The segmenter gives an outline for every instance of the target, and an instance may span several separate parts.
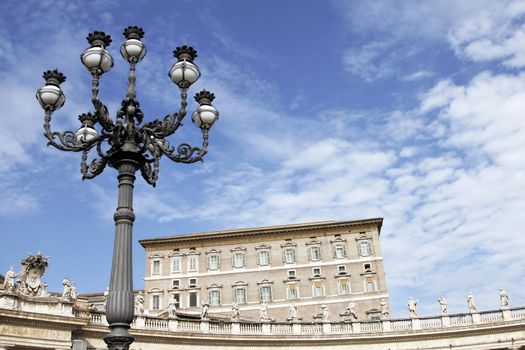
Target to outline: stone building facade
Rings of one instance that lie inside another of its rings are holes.
[[[321,305],[326,305],[331,316],[338,318],[353,302],[359,319],[367,320],[380,319],[382,302],[384,311],[389,312],[389,298],[380,246],[381,218],[354,221],[325,222],[198,233],[139,241],[146,250],[145,311],[147,315],[161,315],[172,303],[181,313],[199,315],[203,303],[209,303],[209,313],[211,317],[229,317],[233,303],[239,304],[240,314],[247,320],[258,320],[261,303],[267,303],[269,317],[278,321],[286,321],[292,302],[297,308],[298,316],[312,322],[312,316],[321,312]]]

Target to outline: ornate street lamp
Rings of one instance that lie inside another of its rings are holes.
[[[123,31],[126,39],[120,49],[121,55],[129,64],[128,89],[114,120],[110,118],[107,107],[102,103],[98,95],[99,78],[113,67],[113,59],[107,49],[111,42],[110,36],[98,31],[89,34],[87,38],[90,45],[81,55],[81,60],[92,75],[92,102],[95,110],[79,116],[81,126],[77,131],[53,132],[50,126],[53,112],[61,108],[66,100],[60,86],[67,78],[57,70],[47,71],[43,74],[46,84],[37,91],[36,96],[45,113],[44,128],[48,144],[62,151],[82,152],[81,171],[83,179],[91,179],[102,173],[107,164],[117,170],[119,184],[118,205],[114,215],[115,225],[115,238],[112,267],[106,317],[109,324],[110,332],[104,339],[110,349],[119,350],[128,349],[133,340],[128,330],[134,316],[134,299],[132,283],[132,228],[135,217],[132,202],[135,174],[138,169],[146,182],[154,186],[158,178],[159,160],[163,156],[180,163],[193,163],[202,160],[207,151],[209,130],[218,118],[218,112],[212,105],[214,94],[204,90],[195,95],[195,99],[200,105],[192,115],[193,122],[202,132],[203,142],[201,148],[182,143],[176,149],[169,144],[166,138],[176,132],[186,114],[187,98],[187,90],[200,76],[199,68],[192,62],[198,54],[191,46],[180,46],[173,52],[178,61],[169,70],[170,79],[180,88],[181,104],[179,112],[142,124],[143,114],[136,96],[135,79],[135,69],[146,53],[145,44],[141,41],[145,32],[137,26],[130,26]],[[97,157],[88,164],[88,153],[96,148]]]

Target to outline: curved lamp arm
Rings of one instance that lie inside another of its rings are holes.
[[[177,154],[174,154],[174,148],[169,146],[170,145],[166,142],[160,145],[160,149],[163,154],[173,161],[180,163],[194,163],[198,161],[202,161],[207,152],[208,140],[208,129],[202,129],[203,139],[202,147],[193,147],[186,143],[180,144],[177,148]]]

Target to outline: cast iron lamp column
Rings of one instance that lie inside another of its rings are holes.
[[[207,151],[209,130],[218,118],[218,112],[212,105],[214,94],[204,90],[194,95],[199,106],[192,116],[193,123],[202,130],[202,146],[197,148],[183,142],[176,149],[165,139],[177,131],[186,115],[187,99],[187,90],[200,76],[199,68],[192,62],[197,56],[197,52],[189,46],[178,47],[174,52],[177,61],[169,70],[170,79],[180,88],[181,104],[178,112],[166,116],[162,120],[158,119],[142,124],[143,114],[136,96],[135,79],[136,66],[146,54],[146,47],[141,41],[145,31],[135,26],[130,26],[123,31],[126,39],[120,49],[121,55],[129,64],[128,89],[114,121],[110,118],[107,107],[102,103],[98,95],[99,78],[114,65],[113,59],[106,49],[111,43],[110,36],[98,31],[89,34],[87,38],[90,47],[81,54],[81,60],[92,75],[92,102],[95,110],[78,116],[82,127],[75,131],[53,132],[50,125],[53,112],[62,107],[66,100],[60,86],[67,78],[57,70],[46,71],[43,76],[47,83],[37,91],[36,97],[45,112],[44,129],[48,143],[61,151],[82,152],[80,171],[85,179],[92,179],[101,173],[107,165],[118,170],[118,205],[114,215],[115,225],[115,237],[110,284],[106,314],[110,332],[104,339],[110,350],[127,350],[134,339],[128,332],[134,316],[134,299],[132,281],[132,229],[135,216],[133,210],[133,193],[135,174],[139,170],[146,182],[154,186],[158,178],[159,160],[163,156],[180,163],[193,163],[202,160]],[[91,150],[96,150],[97,157],[88,164],[88,156]]]

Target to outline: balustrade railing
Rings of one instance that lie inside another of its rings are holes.
[[[402,320],[392,320],[390,326],[391,326],[391,330],[405,330],[412,329],[412,321],[409,319],[404,319]]]
[[[166,318],[146,316],[135,316],[131,328],[157,330],[175,332],[196,332],[224,334],[269,335],[290,335],[294,334],[305,335],[341,334],[374,333],[421,330],[437,330],[441,328],[462,327],[473,325],[508,322],[514,322],[518,320],[525,320],[525,307],[502,310],[494,310],[471,314],[456,314],[433,317],[424,317],[417,319],[405,319],[359,322],[307,323],[271,323],[265,324],[257,322],[243,322],[196,320],[182,320],[174,318]],[[101,312],[80,310],[75,310],[75,317],[87,319],[90,324],[101,325],[106,325],[105,314]]]
[[[438,328],[442,327],[442,318],[440,317],[427,317],[425,318],[421,318],[420,321],[421,328],[424,329]]]

